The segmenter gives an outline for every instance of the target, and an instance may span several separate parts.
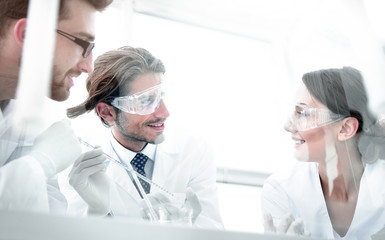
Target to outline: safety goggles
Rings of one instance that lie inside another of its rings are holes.
[[[333,113],[329,110],[325,109],[315,108],[305,105],[301,104],[295,104],[295,109],[290,118],[292,123],[298,131],[303,131],[321,127],[325,126],[338,121],[346,117],[342,115]]]
[[[146,115],[153,113],[159,106],[162,99],[164,99],[164,92],[162,88],[162,84],[160,84],[140,92],[134,94],[129,96],[118,97],[113,100],[111,104],[115,107],[123,111],[131,114]]]

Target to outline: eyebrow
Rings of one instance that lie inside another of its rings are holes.
[[[297,103],[297,105],[299,105],[310,106],[305,103],[299,102],[301,103]]]

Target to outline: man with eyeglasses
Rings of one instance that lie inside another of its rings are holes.
[[[16,90],[18,82],[23,44],[28,19],[27,18],[28,0],[0,0],[0,133],[0,209],[65,212],[67,205],[64,197],[57,189],[57,182],[54,176],[75,161],[78,157],[83,158],[79,143],[73,131],[69,125],[68,121],[60,121],[55,123],[36,137],[27,138],[21,133],[12,128],[11,119],[14,112]],[[98,11],[103,11],[113,0],[61,0],[59,7],[55,52],[53,61],[52,76],[50,84],[50,98],[55,101],[63,101],[69,98],[70,89],[74,84],[74,79],[82,73],[91,73],[93,69],[92,64],[92,50],[94,46],[95,31],[94,20]]]
[[[87,208],[100,209],[112,216],[140,217],[140,207],[143,203],[142,197],[149,195],[149,201],[153,202],[155,210],[160,202],[166,210],[156,215],[163,221],[174,220],[182,215],[180,211],[170,207],[169,203],[174,202],[176,195],[181,196],[182,204],[186,197],[192,208],[191,220],[196,227],[223,229],[221,217],[219,212],[216,179],[216,170],[213,157],[209,147],[197,137],[192,137],[185,133],[168,131],[168,136],[165,140],[166,121],[170,115],[164,101],[165,92],[163,79],[165,68],[162,62],[146,50],[141,48],[123,47],[104,53],[95,60],[95,71],[87,78],[87,88],[89,96],[82,104],[67,110],[68,117],[74,118],[90,111],[95,110],[103,124],[110,129],[109,137],[90,138],[91,144],[102,146],[111,161],[105,164],[104,159],[97,159],[90,155],[88,159],[84,158],[75,162],[69,175],[69,182],[80,196],[76,196],[72,190],[66,193],[71,198],[70,202],[77,206],[76,211],[79,215]],[[140,180],[139,183],[132,180],[132,174],[129,169],[135,170]],[[102,177],[105,171],[111,180],[111,189],[107,189],[108,181]],[[145,177],[156,184],[149,184]],[[69,186],[62,186],[61,189],[69,189]],[[110,199],[105,198],[110,195]]]

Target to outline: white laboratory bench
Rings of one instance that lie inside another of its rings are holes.
[[[73,217],[58,215],[34,213],[18,212],[0,211],[0,240],[33,240],[37,239],[42,240],[59,240],[63,239],[80,240],[108,240],[121,240],[135,239],[146,240],[172,240],[181,239],[185,240],[194,239],[205,240],[203,239],[218,240],[260,240],[297,239],[294,237],[286,237],[275,235],[268,235],[253,233],[218,230],[200,229],[195,228],[155,224],[135,221],[131,219],[119,218]],[[307,238],[299,238],[304,240]]]

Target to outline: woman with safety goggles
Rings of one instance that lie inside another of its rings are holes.
[[[350,67],[345,67],[341,69],[331,69],[321,70],[304,74],[302,80],[302,84],[296,96],[296,102],[290,116],[284,127],[286,131],[290,132],[294,142],[295,158],[299,161],[287,172],[273,174],[265,182],[262,194],[262,209],[265,215],[264,224],[266,232],[274,232],[304,234],[322,238],[345,239],[368,239],[385,225],[385,205],[384,201],[385,191],[383,184],[385,180],[385,124],[375,118],[368,108],[368,100],[362,77],[359,71]]]

